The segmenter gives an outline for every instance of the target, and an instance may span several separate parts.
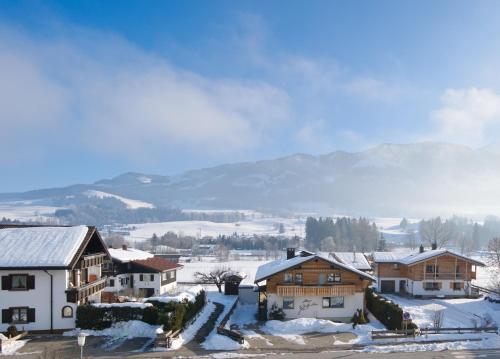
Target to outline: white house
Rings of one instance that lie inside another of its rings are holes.
[[[1,280],[0,301],[1,317],[0,332],[6,331],[8,325],[16,325],[19,330],[38,331],[60,331],[75,328],[76,307],[80,304],[91,302],[100,302],[100,295],[105,286],[106,279],[101,277],[101,263],[110,256],[95,227],[81,226],[68,227],[62,226],[40,226],[0,225],[0,274]]]
[[[330,257],[301,250],[297,256],[291,247],[287,252],[287,259],[276,260],[260,266],[257,271],[254,283],[259,285],[259,310],[266,312],[268,317],[272,318],[273,311],[277,308],[282,309],[286,318],[301,318],[305,317],[324,318],[342,321],[349,321],[357,310],[365,309],[365,289],[375,280],[373,276],[342,262]]]
[[[381,293],[398,293],[418,297],[460,297],[476,295],[471,286],[471,281],[476,279],[476,266],[484,266],[484,263],[447,249],[437,249],[425,250],[422,246],[419,252],[409,254],[405,253],[377,252],[373,253],[374,273],[377,279],[374,288]]]
[[[103,296],[103,301],[114,302],[118,296],[133,296],[146,297],[155,296],[174,291],[176,287],[176,271],[183,266],[166,259],[154,256],[153,254],[123,245],[120,249],[108,248],[112,260],[104,264],[104,272],[109,278]]]

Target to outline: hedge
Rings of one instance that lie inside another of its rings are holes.
[[[384,298],[375,294],[371,288],[366,288],[366,297],[367,307],[370,312],[381,322],[390,330],[403,329],[403,309],[396,304],[392,302],[388,301]],[[413,329],[417,328],[415,324],[411,323],[408,327],[408,329]]]
[[[167,303],[155,301],[148,302],[154,306],[145,308],[129,307],[98,307],[90,305],[85,305],[77,307],[76,320],[76,327],[83,329],[91,329],[100,330],[111,327],[113,323],[122,321],[139,320],[152,325],[162,325],[165,331],[180,329],[199,312],[204,305],[206,296],[205,291],[201,291],[196,297],[194,302],[190,302],[186,300],[181,302],[169,302]]]

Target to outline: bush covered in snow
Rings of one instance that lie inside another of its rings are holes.
[[[113,324],[120,322],[137,321],[141,321],[151,325],[162,325],[164,330],[176,330],[180,329],[200,311],[204,305],[206,296],[205,291],[201,289],[194,297],[192,301],[185,297],[182,301],[163,301],[153,300],[147,303],[129,303],[132,305],[120,304],[111,304],[89,305],[79,306],[77,309],[76,326],[81,329],[88,329],[101,330],[112,327]]]

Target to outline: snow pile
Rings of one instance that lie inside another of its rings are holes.
[[[71,227],[38,227],[8,228],[0,229],[0,248],[2,248],[2,255],[0,258],[0,267],[28,267],[47,266],[45,267],[59,266],[63,267],[68,265],[75,255],[89,230],[87,226],[75,226]]]
[[[131,321],[114,323],[111,327],[101,330],[86,330],[76,329],[62,333],[65,336],[75,336],[81,333],[92,336],[104,336],[108,337],[129,339],[138,338],[156,338],[156,334],[163,332],[160,326],[150,325],[144,322],[136,320]]]
[[[93,303],[92,306],[100,308],[124,307],[127,307],[144,309],[148,307],[152,307],[154,306],[150,303],[144,303],[130,302],[127,302],[123,303]]]
[[[450,342],[434,343],[412,343],[395,345],[371,346],[366,347],[360,352],[379,353],[402,352],[440,351],[451,350],[473,350],[496,349],[500,348],[500,337],[494,333],[493,335],[482,340],[463,340]]]
[[[28,341],[29,340],[18,340],[12,341],[6,340],[8,341],[3,341],[2,344],[1,348],[0,355],[16,355],[16,352],[24,346]],[[3,338],[0,337],[0,340],[4,340],[4,338],[7,339],[1,333],[0,336],[3,336]]]
[[[355,344],[368,343],[371,339],[371,331],[384,329],[384,326],[374,318],[370,317],[370,323],[362,325],[358,325],[354,330],[352,324],[344,323],[338,323],[323,319],[309,318],[302,318],[286,321],[279,321],[275,320],[267,321],[261,330],[267,334],[281,337],[299,344],[306,344],[301,335],[312,333],[343,333],[350,332],[356,334],[357,338],[351,341],[350,344]]]
[[[0,334],[0,340],[7,340],[8,338],[4,335],[1,333]]]
[[[200,294],[200,292],[204,290],[202,286],[196,285],[183,292],[180,293],[174,296],[167,295],[151,297],[143,299],[144,302],[152,301],[156,301],[165,303],[174,302],[181,302],[186,300],[190,302],[195,302],[196,296]]]

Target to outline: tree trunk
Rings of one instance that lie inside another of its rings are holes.
[[[221,291],[222,284],[216,284],[216,285],[218,289],[219,293],[222,293],[222,289]]]

